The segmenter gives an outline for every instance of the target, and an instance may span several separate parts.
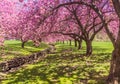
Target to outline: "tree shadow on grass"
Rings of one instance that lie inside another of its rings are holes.
[[[48,74],[44,73],[44,69],[43,67],[45,66],[40,66],[42,67],[35,67],[31,69],[25,69],[24,71],[15,73],[10,77],[15,77],[11,79],[13,80],[7,83],[8,84],[15,84],[21,82],[23,82],[23,84],[26,84],[28,80],[30,83],[30,81],[32,82],[36,82],[37,84],[37,81],[33,81],[36,79],[48,82],[50,84],[51,84],[51,82],[48,78],[47,80],[47,75]],[[43,69],[42,71],[39,71],[39,69]]]
[[[101,64],[97,64],[98,63],[93,61],[92,63],[86,63],[87,61],[83,58],[79,56],[81,55],[66,55],[62,56],[52,55],[50,56],[49,56],[45,59],[33,65],[29,65],[26,69],[23,69],[14,73],[12,73],[10,77],[9,76],[7,80],[10,81],[6,84],[16,84],[22,82],[23,82],[22,84],[30,83],[47,84],[54,84],[64,82],[63,84],[68,84],[67,80],[69,83],[73,83],[82,84],[80,83],[87,84],[105,84],[105,76],[107,75],[102,75],[107,72],[103,70],[107,70],[104,68],[109,66],[106,65],[105,66],[101,60]],[[100,66],[104,65],[104,66],[100,68],[102,69],[98,69],[99,65]],[[91,58],[90,61],[94,59],[92,58]],[[40,81],[44,83],[39,83]],[[100,58],[95,58],[98,59]],[[97,67],[96,64],[98,65]],[[104,59],[103,57],[102,59]]]
[[[35,83],[36,84],[59,84],[57,83],[64,84],[69,84],[74,83],[79,84],[83,83],[84,84],[105,84],[105,77],[107,76],[108,72],[109,65],[103,64],[110,60],[110,57],[111,53],[107,52],[107,49],[105,48],[99,48],[95,47],[94,50],[99,51],[98,53],[92,53],[94,54],[90,57],[87,57],[90,59],[85,58],[84,59],[85,55],[76,55],[68,52],[60,55],[56,55],[56,53],[52,55],[46,57],[46,58],[39,62],[33,65],[27,65],[29,66],[24,69],[21,69],[21,70],[11,74],[6,80],[8,80],[8,83],[6,84],[17,84],[21,82],[23,84]],[[60,50],[66,49],[68,48],[62,48],[62,46]],[[74,53],[74,50],[73,51]],[[105,52],[102,52],[103,51]],[[31,67],[32,66],[34,67]],[[69,83],[68,82],[69,80]]]
[[[34,83],[33,82],[37,84],[40,81],[41,81],[44,83],[42,84],[46,83],[51,84],[60,83],[60,78],[67,78],[67,79],[71,78],[70,82],[71,81],[73,83],[78,82],[76,83],[81,83],[83,82],[84,84],[88,82],[90,80],[94,80],[98,79],[96,80],[101,81],[102,76],[96,77],[93,76],[98,76],[99,74],[99,72],[93,71],[86,71],[86,68],[88,67],[79,68],[77,69],[76,67],[66,66],[60,66],[53,68],[48,71],[46,67],[47,66],[40,66],[42,67],[38,66],[40,67],[35,67],[31,69],[27,69],[21,72],[17,72],[17,74],[14,74],[10,77],[15,77],[11,79],[13,80],[11,81],[10,81],[6,84],[16,84],[21,82],[25,82],[22,84],[26,84],[27,82],[31,83],[30,82]],[[102,81],[104,81],[103,78]],[[39,81],[35,81],[38,80],[39,80]]]

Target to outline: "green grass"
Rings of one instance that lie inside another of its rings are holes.
[[[111,55],[111,53],[113,49],[112,44],[109,42],[93,42],[93,55],[89,57],[87,57],[83,55],[85,52],[85,43],[83,43],[83,47],[82,50],[77,50],[74,46],[72,42],[72,46],[68,46],[70,45],[66,43],[64,44],[56,43],[56,47],[57,49],[55,54],[49,54],[46,58],[41,60],[38,62],[33,64],[25,65],[24,67],[17,71],[12,73],[9,73],[6,78],[0,83],[5,84],[105,84],[105,80],[108,74],[109,70],[109,66]]]
[[[0,58],[0,62],[8,60],[13,58],[16,57],[24,56],[29,55],[35,52],[37,52],[44,49],[48,47],[46,44],[42,43],[40,43],[42,44],[38,47],[33,46],[33,43],[30,41],[25,44],[25,48],[21,48],[21,41],[15,40],[7,40],[9,41],[5,41],[4,45],[6,46],[2,47],[4,46],[0,47],[0,52],[1,50],[0,55],[1,55]]]
[[[112,43],[110,42],[94,42],[92,43],[93,47],[93,54],[97,54],[102,53],[108,54],[112,52],[113,48]],[[72,46],[68,46],[70,45],[66,43],[64,44],[60,43],[56,43],[56,47],[59,49],[56,49],[60,52],[66,50],[66,49],[70,49],[74,51],[73,53],[84,54],[85,54],[86,50],[85,51],[86,47],[85,42],[82,42],[82,49],[80,50],[77,49],[77,47],[74,47],[74,42],[72,42]]]

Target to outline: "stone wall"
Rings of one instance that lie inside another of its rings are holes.
[[[0,63],[0,72],[6,72],[12,69],[12,68],[16,68],[25,64],[26,63],[33,62],[31,61],[37,60],[42,57],[43,57],[47,54],[48,54],[54,50],[54,46],[52,45],[50,45],[50,47],[44,50],[37,53],[35,53],[29,56],[19,57],[15,58],[5,62]]]

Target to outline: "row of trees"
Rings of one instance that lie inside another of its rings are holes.
[[[111,64],[110,73],[108,77],[107,83],[117,84],[120,83],[120,73],[119,75],[120,67],[120,17],[120,1],[118,0],[21,0],[17,1],[7,0],[0,0],[0,20],[1,34],[0,42],[3,42],[3,38],[7,37],[8,38],[20,39],[23,42],[22,47],[24,47],[24,43],[28,41],[28,40],[32,40],[36,43],[43,41],[50,42],[69,40],[74,40],[79,43],[80,46],[83,39],[84,40],[86,44],[86,55],[89,56],[92,54],[92,42],[97,33],[100,31],[106,32],[106,33],[110,39],[114,47],[114,51],[113,49]]]

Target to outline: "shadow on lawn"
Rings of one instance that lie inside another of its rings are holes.
[[[96,65],[97,63],[98,62],[94,62],[92,63],[96,63],[95,65],[91,63],[86,64],[86,60],[79,55],[64,55],[60,56],[56,55],[53,55],[49,56],[45,59],[40,62],[39,62],[34,65],[31,66],[33,66],[32,68],[24,69],[21,70],[14,73],[12,73],[11,77],[8,78],[8,80],[10,80],[8,84],[15,84],[21,82],[23,83],[21,84],[34,83],[39,84],[40,81],[44,82],[41,84],[54,84],[58,83],[63,84],[68,84],[67,81],[71,81],[68,83],[72,84],[70,83],[82,84],[80,83],[87,84],[105,84],[105,75],[101,75],[105,73],[104,70],[105,70],[104,67],[100,70],[97,70]],[[99,64],[100,67],[102,63],[103,64],[104,59],[108,59],[109,52],[108,55],[104,54],[101,54],[97,56],[100,58],[90,58],[92,59],[101,61],[101,64]],[[102,58],[99,56],[104,55]],[[110,67],[106,66],[104,66],[108,68]]]
[[[87,57],[90,59],[86,59],[84,58],[85,56],[84,54],[80,55],[76,55],[69,52],[65,53],[61,53],[61,55],[56,54],[52,54],[41,61],[33,65],[28,65],[27,69],[23,69],[14,73],[10,74],[12,75],[6,79],[6,80],[10,81],[6,84],[17,84],[21,82],[23,84],[33,83],[38,84],[58,84],[56,83],[64,84],[82,84],[80,83],[87,84],[105,84],[105,79],[108,74],[109,65],[104,64],[104,63],[108,63],[109,60],[110,62],[110,55],[112,54],[106,51],[109,49],[105,48],[94,47],[94,52],[99,51],[98,53],[94,53],[91,57]],[[71,49],[73,47],[64,47],[60,46],[58,51],[56,52],[60,53],[63,49],[63,51],[67,49]],[[78,51],[77,50],[77,48],[73,48],[72,52]],[[84,46],[83,48],[83,52],[85,50]],[[39,83],[42,82],[44,83]],[[31,67],[32,66],[34,67]],[[29,67],[31,68],[28,68]],[[69,80],[69,83],[68,82]]]
[[[68,66],[59,66],[52,69],[48,71],[47,72],[48,66],[46,69],[46,65],[42,66],[35,67],[31,69],[27,69],[22,72],[19,72],[16,74],[11,75],[15,78],[10,79],[13,80],[6,84],[16,84],[20,82],[24,82],[22,83],[25,84],[28,82],[30,83],[30,81],[36,83],[36,84],[39,83],[39,81],[40,81],[45,82],[42,84],[46,83],[51,84],[59,83],[63,81],[66,81],[64,80],[60,81],[60,78],[67,78],[66,82],[68,80],[72,82],[70,83],[74,83],[81,84],[83,82],[85,84],[87,84],[89,80],[95,80],[94,84],[97,83],[97,84],[99,83],[100,84],[104,84],[105,80],[103,76],[100,76],[100,72],[92,71],[87,71],[85,70],[89,67],[85,66],[81,68],[74,67]],[[81,74],[83,74],[83,79],[81,75]],[[100,77],[95,77],[95,76],[99,76]],[[65,84],[67,83],[62,83]],[[38,81],[36,80],[40,80]],[[97,82],[96,81],[97,79]]]

